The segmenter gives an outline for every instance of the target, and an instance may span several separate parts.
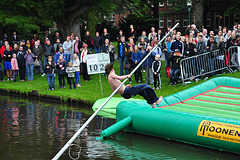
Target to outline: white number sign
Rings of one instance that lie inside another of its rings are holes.
[[[109,54],[107,53],[100,53],[96,54],[91,54],[87,55],[87,66],[88,74],[92,74],[103,73],[105,72],[105,65],[110,62]]]

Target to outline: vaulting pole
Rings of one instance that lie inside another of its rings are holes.
[[[120,85],[108,98],[92,115],[82,126],[73,136],[64,146],[55,156],[52,160],[58,160],[60,157],[73,142],[77,137],[85,128],[92,120],[98,113],[108,102],[117,92],[123,85],[128,79],[127,77]],[[134,73],[142,64],[149,56],[158,46],[158,45],[162,43],[166,38],[179,24],[178,22],[166,35],[162,38],[158,44],[154,47],[153,48],[142,60],[135,68],[130,74],[131,75],[135,74]]]

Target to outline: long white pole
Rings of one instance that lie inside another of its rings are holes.
[[[64,146],[55,156],[52,160],[58,160],[60,157],[65,151],[72,143],[83,130],[92,120],[98,113],[108,102],[116,93],[123,85],[128,79],[127,77],[121,84],[108,98],[92,115],[82,126],[73,136]],[[137,70],[148,57],[158,46],[160,44],[161,44],[166,37],[180,24],[178,22],[161,40],[158,44],[158,45],[155,46],[145,57],[135,68],[130,74],[131,75]]]

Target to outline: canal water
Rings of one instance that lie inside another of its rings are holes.
[[[73,135],[84,122],[90,117],[93,112],[90,106],[64,105],[57,103],[48,103],[37,100],[32,100],[11,96],[0,96],[0,160],[50,160]],[[68,154],[76,158],[80,151],[79,159],[145,159],[179,160],[240,160],[240,155],[236,154],[209,149],[153,137],[130,133],[121,132],[106,140],[95,140],[99,136],[101,131],[115,123],[116,120],[100,116],[97,116],[83,132],[73,143],[77,145],[72,146],[70,152],[67,150],[60,159],[65,160],[71,159]]]

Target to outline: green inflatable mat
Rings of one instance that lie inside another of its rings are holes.
[[[240,154],[240,79],[227,77],[219,77],[207,81],[199,85],[177,93],[164,98],[157,108],[151,108],[145,101],[123,101],[118,104],[116,111],[116,123],[100,133],[102,137],[108,137],[121,130],[165,138],[196,145]]]

